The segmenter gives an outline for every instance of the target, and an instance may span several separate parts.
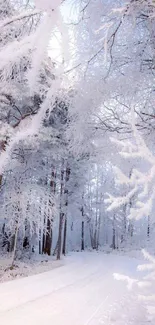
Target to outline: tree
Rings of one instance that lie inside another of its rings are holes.
[[[21,96],[19,92],[22,81],[22,97],[23,99],[23,88],[26,88],[27,96],[34,96],[38,85],[37,79],[38,79],[40,73],[41,65],[45,58],[47,59],[47,48],[52,29],[59,20],[57,7],[61,4],[57,0],[57,5],[54,5],[54,12],[52,11],[53,5],[48,7],[48,1],[44,6],[42,1],[35,2],[38,8],[17,14],[12,11],[10,18],[8,13],[7,18],[2,20],[1,27],[4,31],[4,41],[2,43],[0,56],[3,58],[0,65],[1,73],[1,79],[3,82],[2,87],[7,84],[12,83],[12,90],[13,88],[17,97]],[[17,117],[17,122],[14,127],[18,125],[17,132],[12,132],[13,134],[9,138],[8,144],[5,149],[5,150],[1,155],[1,169],[3,169],[16,143],[24,139],[37,133],[41,126],[52,95],[57,93],[60,82],[57,80],[54,81],[55,85],[53,88],[52,80],[50,80],[50,85],[49,90],[42,94],[44,100],[43,100],[42,105],[39,105],[39,110],[35,114],[35,118],[28,120],[28,117],[33,115],[31,111],[27,112],[21,116]],[[35,16],[40,15],[44,10],[47,11],[44,17],[36,27],[35,31],[31,30],[30,35],[29,32],[30,21],[28,20],[26,33],[24,29],[25,27],[25,19]],[[12,32],[12,26],[18,30],[20,29],[19,36],[13,33]],[[5,6],[4,11],[7,12],[9,1],[4,1]],[[5,46],[5,41],[7,39],[11,41]],[[11,93],[7,94],[11,99],[14,104]],[[56,19],[52,21],[51,15]],[[14,54],[10,58],[10,53]],[[46,38],[44,37],[44,33],[46,34]],[[11,38],[9,37],[11,32]],[[35,58],[37,55],[37,61]],[[28,128],[28,122],[30,123]],[[9,130],[8,126],[6,125],[8,130]]]
[[[128,187],[128,191],[125,196],[115,197],[111,195],[105,200],[107,204],[109,204],[108,210],[119,209],[120,207],[129,203],[134,194],[135,197],[136,195],[136,199],[133,207],[130,206],[128,218],[137,220],[145,217],[149,218],[149,236],[150,234],[150,216],[153,217],[152,211],[155,194],[154,189],[155,167],[155,159],[154,155],[151,151],[146,145],[142,137],[137,130],[133,123],[133,137],[132,141],[121,141],[116,139],[112,139],[121,149],[120,154],[123,158],[127,159],[131,158],[141,160],[142,158],[145,162],[145,170],[141,170],[141,165],[137,168],[133,169],[132,172],[131,177],[126,176],[120,169],[115,167],[116,176],[116,180],[118,184],[124,185],[124,184]],[[155,284],[154,278],[155,270],[155,260],[153,256],[152,256],[144,250],[143,251],[144,256],[150,263],[139,267],[139,270],[151,270],[151,273],[143,278],[143,282],[135,281],[142,290],[143,288],[144,294],[140,296],[146,305],[147,311],[151,320],[155,319],[154,297],[154,293],[153,289]],[[123,280],[123,275],[118,278]],[[147,236],[148,234],[148,227],[147,229]]]
[[[1,154],[0,159],[1,183],[2,185],[2,174],[4,173],[9,160],[13,156],[15,149],[17,154],[18,148],[27,142],[27,147],[29,139],[35,143],[38,133],[43,126],[45,116],[47,112],[53,110],[57,95],[60,91],[61,79],[57,74],[57,69],[48,57],[48,46],[51,36],[52,31],[56,26],[61,31],[62,17],[59,11],[59,5],[61,5],[61,1],[54,2],[46,1],[35,1],[36,7],[30,7],[26,10],[23,6],[19,8],[17,3],[6,0],[0,3],[1,9],[1,24],[2,36],[0,44],[0,53],[1,59],[0,69],[1,73],[0,84],[1,88],[0,105],[1,125]],[[24,226],[24,220],[28,220],[21,209],[16,224],[19,225],[15,227],[15,240],[18,235],[20,226]],[[45,246],[48,246],[48,252],[50,251],[49,246],[49,240],[51,243],[51,236],[48,241],[48,231],[47,233]],[[29,209],[29,198],[25,205],[27,206],[27,216]],[[49,225],[50,218],[48,217],[47,228],[49,229],[51,225]],[[35,220],[31,229],[36,227]],[[19,205],[17,201],[17,210],[19,210]],[[16,250],[16,243],[14,246],[14,253]]]

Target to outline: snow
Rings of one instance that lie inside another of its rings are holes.
[[[61,267],[64,263],[63,259],[60,260],[62,261],[56,261],[55,257],[52,256],[48,257],[45,255],[36,256],[30,259],[26,257],[22,258],[22,260],[16,260],[15,265],[13,269],[10,269],[10,261],[12,260],[12,256],[13,255],[9,254],[4,256],[0,256],[0,282],[4,282],[9,281],[23,277],[27,277],[28,276],[49,271],[49,270],[53,270],[54,268]]]
[[[88,252],[86,253],[76,253],[66,258],[64,266],[45,273],[32,276],[26,278],[0,284],[0,324],[10,325],[33,325],[41,325],[45,324],[62,325],[97,325],[101,324],[112,325],[127,325],[125,324],[142,325],[144,322],[146,313],[132,292],[127,290],[125,282],[117,281],[113,278],[113,273],[122,273],[132,277],[137,277],[136,271],[139,261],[128,257],[110,254]]]

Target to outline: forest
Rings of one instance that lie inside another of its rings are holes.
[[[102,248],[119,249],[151,246],[154,236],[154,181],[155,171],[154,138],[155,117],[154,104],[154,14],[154,1],[131,0],[127,5],[124,1],[67,1],[18,1],[0,0],[0,21],[1,31],[0,54],[0,140],[1,153],[0,158],[0,250],[2,254],[12,253],[12,263],[26,253],[31,257],[34,253],[39,254],[55,255],[59,259],[69,251],[77,251]]]
[[[154,215],[155,201],[155,50],[155,0],[0,0],[0,263],[7,259],[9,270],[17,269],[19,261],[32,261],[36,258],[51,259],[60,263],[76,252],[80,280],[87,273],[88,278],[96,274],[99,282],[101,270],[107,274],[106,267],[110,270],[115,266],[121,265],[114,275],[116,292],[124,297],[123,281],[127,282],[127,288],[136,287],[141,302],[130,303],[134,298],[130,296],[129,308],[135,304],[141,318],[130,319],[120,312],[115,325],[142,325],[147,314],[146,324],[152,325],[155,319],[155,239],[155,219]],[[94,288],[89,286],[89,291],[83,293],[88,295],[86,313],[90,307],[93,316],[74,320],[77,308],[65,307],[63,292],[54,299],[59,308],[70,308],[70,320],[53,318],[53,324],[78,324],[89,325],[106,324],[114,325],[113,321],[100,321],[93,322],[103,303],[95,298],[96,307],[88,303]],[[138,265],[138,270],[150,272],[139,280],[130,268],[137,267],[135,260],[124,259],[124,265],[119,255],[142,251],[146,264]],[[53,274],[55,285],[52,290],[60,290],[59,272],[68,287],[72,278],[77,281],[76,266],[73,262],[71,274],[66,265],[66,273],[60,270]],[[18,325],[17,318],[13,324],[11,315],[3,319],[0,306],[0,320],[5,325]],[[43,324],[45,320],[23,321],[19,313],[18,324]],[[39,297],[34,289],[34,297],[20,294],[23,304]],[[49,295],[48,288],[49,274],[43,287],[44,296]],[[102,282],[99,291],[110,292]],[[10,300],[9,308],[16,307],[16,301]],[[85,267],[90,265],[92,272],[89,277]],[[81,297],[78,291],[76,297],[80,307]],[[105,267],[101,262],[101,253],[104,253]],[[96,273],[95,264],[100,266],[100,273]],[[28,312],[35,317],[35,307]],[[18,288],[11,284],[10,293]],[[3,272],[7,272],[8,268],[2,266]],[[95,289],[99,284],[93,280]],[[111,277],[106,283],[113,283]],[[113,293],[111,303],[115,304]],[[84,315],[79,308],[79,315]],[[143,305],[145,310],[140,311]],[[128,302],[126,295],[126,307]],[[66,311],[62,310],[63,316]]]

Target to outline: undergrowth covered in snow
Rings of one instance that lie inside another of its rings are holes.
[[[10,268],[10,264],[11,256],[5,255],[0,257],[0,282],[3,282],[17,279],[22,277],[26,277],[32,275],[41,273],[52,270],[58,267],[60,267],[64,264],[63,260],[60,261],[56,261],[54,257],[41,256],[39,257],[37,256],[32,259],[30,259],[26,257],[22,258],[22,260],[17,260],[14,266]]]

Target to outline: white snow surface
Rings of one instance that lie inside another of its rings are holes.
[[[137,325],[148,324],[146,318],[146,312],[142,307],[136,296],[136,292],[128,291],[125,283],[121,281],[116,281],[113,276],[113,273],[118,273],[137,278],[139,275],[136,269],[140,262],[136,259],[124,256],[105,254],[101,252],[95,253],[75,253],[68,257],[64,265],[60,267],[44,273],[0,284],[0,324],[9,325],[42,325],[46,324],[57,325],[97,325],[101,324],[110,325]]]
[[[14,269],[10,269],[10,261],[12,261],[12,254],[6,254],[8,255],[0,256],[0,283],[17,279],[24,277],[35,275],[39,273],[48,272],[46,271],[52,270],[55,268],[61,267],[64,263],[64,259],[59,260],[61,261],[56,261],[55,257],[52,256],[48,257],[45,255],[34,256],[30,259],[27,257],[21,259],[23,260],[16,260],[15,264],[13,268]]]

